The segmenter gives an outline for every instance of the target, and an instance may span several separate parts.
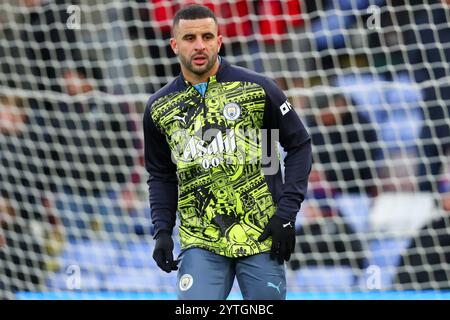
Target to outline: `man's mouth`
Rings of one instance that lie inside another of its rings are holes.
[[[207,57],[203,55],[198,55],[193,58],[193,60],[194,64],[198,65],[202,65],[206,63],[207,61]]]

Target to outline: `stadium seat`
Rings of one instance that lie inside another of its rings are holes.
[[[126,268],[128,267],[133,268],[153,268],[157,266],[152,257],[154,245],[154,241],[150,240],[148,241],[142,240],[135,242],[130,242],[126,245],[125,245],[121,255],[119,258],[119,266]]]
[[[70,275],[63,270],[63,271],[49,275],[46,280],[46,284],[49,291],[71,291],[75,290],[86,291],[97,291],[105,289],[104,284],[105,273],[99,272],[81,271],[78,286],[74,286],[74,283],[70,281]]]
[[[175,290],[177,283],[177,272],[173,272],[169,273],[169,274],[161,270],[157,267],[153,268],[153,272],[159,276],[159,286],[160,290],[165,291],[175,291]]]
[[[370,252],[369,259],[369,265],[378,267],[380,276],[380,289],[386,289],[390,288],[398,265],[399,264],[401,255],[406,248],[409,242],[409,238],[381,238],[369,242],[369,248]]]
[[[156,264],[152,257],[155,241],[147,238],[142,240],[129,242],[123,246],[123,249],[119,258],[119,266],[123,267],[140,268],[152,268],[156,267]],[[174,249],[173,251],[174,259],[176,259],[180,251],[179,240],[174,238]]]
[[[350,223],[357,233],[364,233],[368,231],[369,225],[369,216],[371,201],[367,195],[359,194],[349,194],[345,195],[343,194],[337,196],[335,200],[338,208],[342,214],[346,221]]]
[[[116,291],[158,291],[161,287],[161,273],[153,268],[145,269],[121,268],[110,273],[106,276],[104,285],[107,290]],[[173,284],[171,286],[173,289]]]
[[[301,290],[323,291],[338,290],[350,290],[355,284],[356,277],[353,271],[350,267],[335,267],[319,266],[317,267],[312,267],[302,268],[294,272],[294,277],[296,281],[297,288]]]
[[[59,264],[62,268],[66,268],[71,265],[77,265],[81,270],[98,271],[105,271],[105,268],[112,266],[118,265],[119,261],[118,256],[120,249],[117,243],[106,241],[96,241],[84,240],[86,241],[74,242],[69,242],[61,255],[58,259]]]
[[[371,230],[377,232],[404,232],[410,235],[424,225],[428,221],[435,217],[438,212],[435,207],[433,196],[431,193],[421,193],[409,192],[397,193],[390,192],[379,195],[375,200],[370,215],[369,222]]]

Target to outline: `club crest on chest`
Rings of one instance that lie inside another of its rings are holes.
[[[241,114],[241,108],[238,103],[231,102],[226,104],[225,105],[223,109],[223,116],[228,120],[234,121],[235,120],[239,118]]]

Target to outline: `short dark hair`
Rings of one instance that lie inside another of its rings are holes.
[[[208,18],[212,18],[217,25],[217,19],[215,15],[211,9],[206,6],[195,4],[191,4],[180,9],[175,15],[173,22],[172,29],[173,31],[181,19],[186,20],[192,20]]]

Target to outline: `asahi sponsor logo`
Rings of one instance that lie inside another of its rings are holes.
[[[224,153],[230,153],[236,151],[236,145],[235,134],[233,130],[230,130],[225,138],[220,130],[209,144],[205,141],[201,139],[196,136],[192,136],[188,142],[184,150],[183,155],[183,159],[186,160],[192,159],[194,160],[200,157],[207,155],[219,155]]]
[[[246,130],[236,129],[227,129],[225,132],[218,129],[208,129],[201,133],[193,134],[188,130],[181,129],[173,133],[170,140],[172,141],[172,161],[176,164],[180,161],[185,163],[194,162],[200,165],[205,169],[209,169],[222,165],[237,165],[260,164],[266,175],[272,175],[277,173],[280,167],[278,149],[278,143],[279,133],[277,129],[265,130],[267,129],[250,129]]]

